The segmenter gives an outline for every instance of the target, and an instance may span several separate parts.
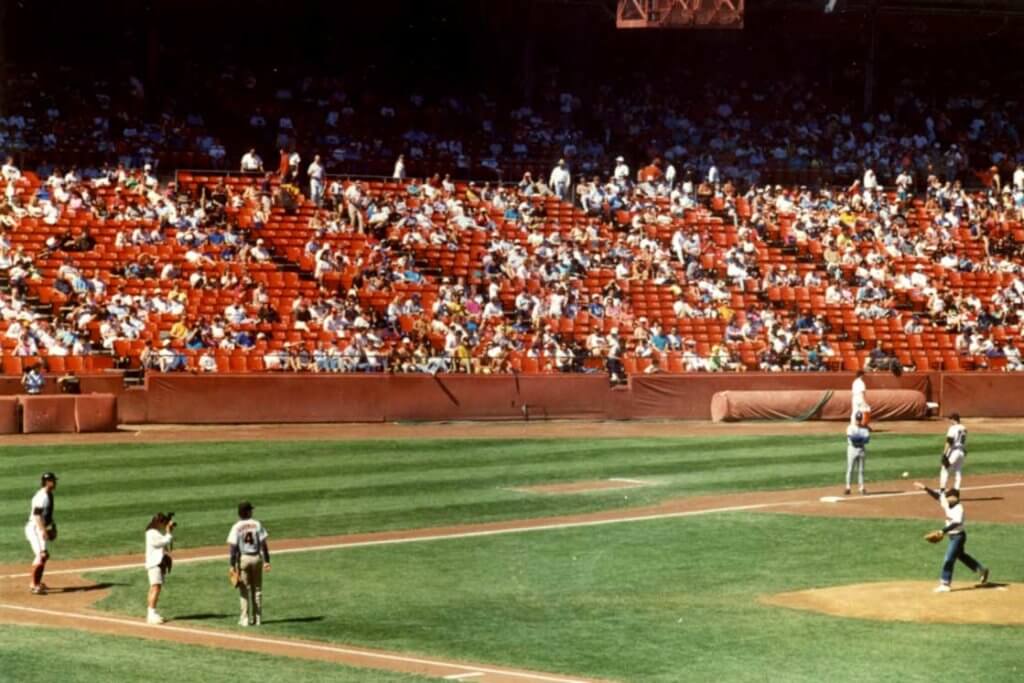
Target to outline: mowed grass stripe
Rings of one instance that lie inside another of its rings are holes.
[[[760,594],[868,581],[933,579],[941,561],[941,550],[919,541],[925,521],[836,519],[733,513],[638,523],[384,547],[355,548],[281,556],[265,583],[265,610],[274,617],[293,621],[264,627],[269,635],[299,637],[628,681],[674,682],[681,680],[762,681],[766,679],[788,681],[934,680],[934,651],[954,638],[960,655],[943,662],[944,675],[989,681],[1014,680],[1013,665],[1019,664],[1019,628],[865,622],[768,607],[756,601]],[[183,565],[168,586],[161,604],[168,615],[208,612],[222,616],[202,622],[206,625],[233,629],[236,600],[224,587],[219,563]],[[996,570],[1000,581],[1024,579],[1017,561],[1016,527],[975,523],[972,528],[972,552]],[[146,589],[143,571],[96,575],[95,579],[122,582],[102,608],[139,614]],[[957,580],[968,581],[970,576],[958,567]],[[858,652],[856,657],[836,657],[836,653]],[[822,552],[822,539],[829,539],[828,552]],[[940,599],[928,592],[921,599]]]
[[[57,516],[63,535],[54,548],[57,557],[68,558],[137,551],[142,528],[156,510],[175,510],[182,520],[181,543],[188,546],[221,544],[239,498],[252,498],[275,538],[304,537],[581,513],[610,508],[652,504],[674,497],[714,492],[777,489],[839,483],[845,463],[845,441],[839,437],[745,437],[717,439],[670,439],[466,441],[296,443],[182,444],[6,449],[0,460],[0,562],[24,561],[25,549],[21,531],[27,517],[27,504],[42,469],[55,469],[62,477],[57,499]],[[878,435],[872,444],[868,464],[869,478],[893,478],[905,469],[932,478],[937,471],[935,450],[942,437]],[[973,439],[968,472],[1024,470],[1020,437],[981,434]],[[542,496],[509,490],[517,486],[623,476],[643,479],[651,485],[634,489],[569,496]]]

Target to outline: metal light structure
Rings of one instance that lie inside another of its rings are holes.
[[[743,21],[745,0],[619,0],[616,16],[616,24],[618,28],[662,28],[675,29],[716,28],[739,29],[743,28]]]

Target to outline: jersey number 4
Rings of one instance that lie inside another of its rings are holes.
[[[252,532],[246,532],[244,536],[244,543],[251,545],[255,545],[255,540],[254,536]]]

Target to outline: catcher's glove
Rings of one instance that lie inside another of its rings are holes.
[[[240,582],[240,571],[237,567],[231,566],[233,567],[229,567],[228,576],[229,582],[232,587],[237,587]]]
[[[52,541],[56,540],[58,535],[58,531],[56,523],[52,523],[45,528],[47,540]]]
[[[170,555],[165,554],[162,559],[159,565],[161,569],[163,574],[168,574],[171,572],[173,565],[173,561]]]
[[[944,537],[944,533],[940,530],[935,530],[926,534],[924,537],[925,540],[931,543],[937,543],[941,541]]]

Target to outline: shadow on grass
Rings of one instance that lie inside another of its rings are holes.
[[[222,613],[197,613],[195,614],[179,615],[170,620],[176,621],[193,620],[203,620],[224,619],[236,616],[232,614]]]
[[[75,593],[92,591],[97,590],[101,590],[116,586],[125,586],[130,584],[125,583],[103,582],[102,583],[76,586],[50,588],[49,593]]]
[[[300,617],[268,620],[263,618],[262,625],[293,623],[306,623],[322,621],[324,620],[324,616],[312,616],[310,617]]]
[[[961,502],[977,502],[996,501],[1000,501],[1004,500],[1004,497],[998,496],[991,496],[993,497],[961,498]]]

